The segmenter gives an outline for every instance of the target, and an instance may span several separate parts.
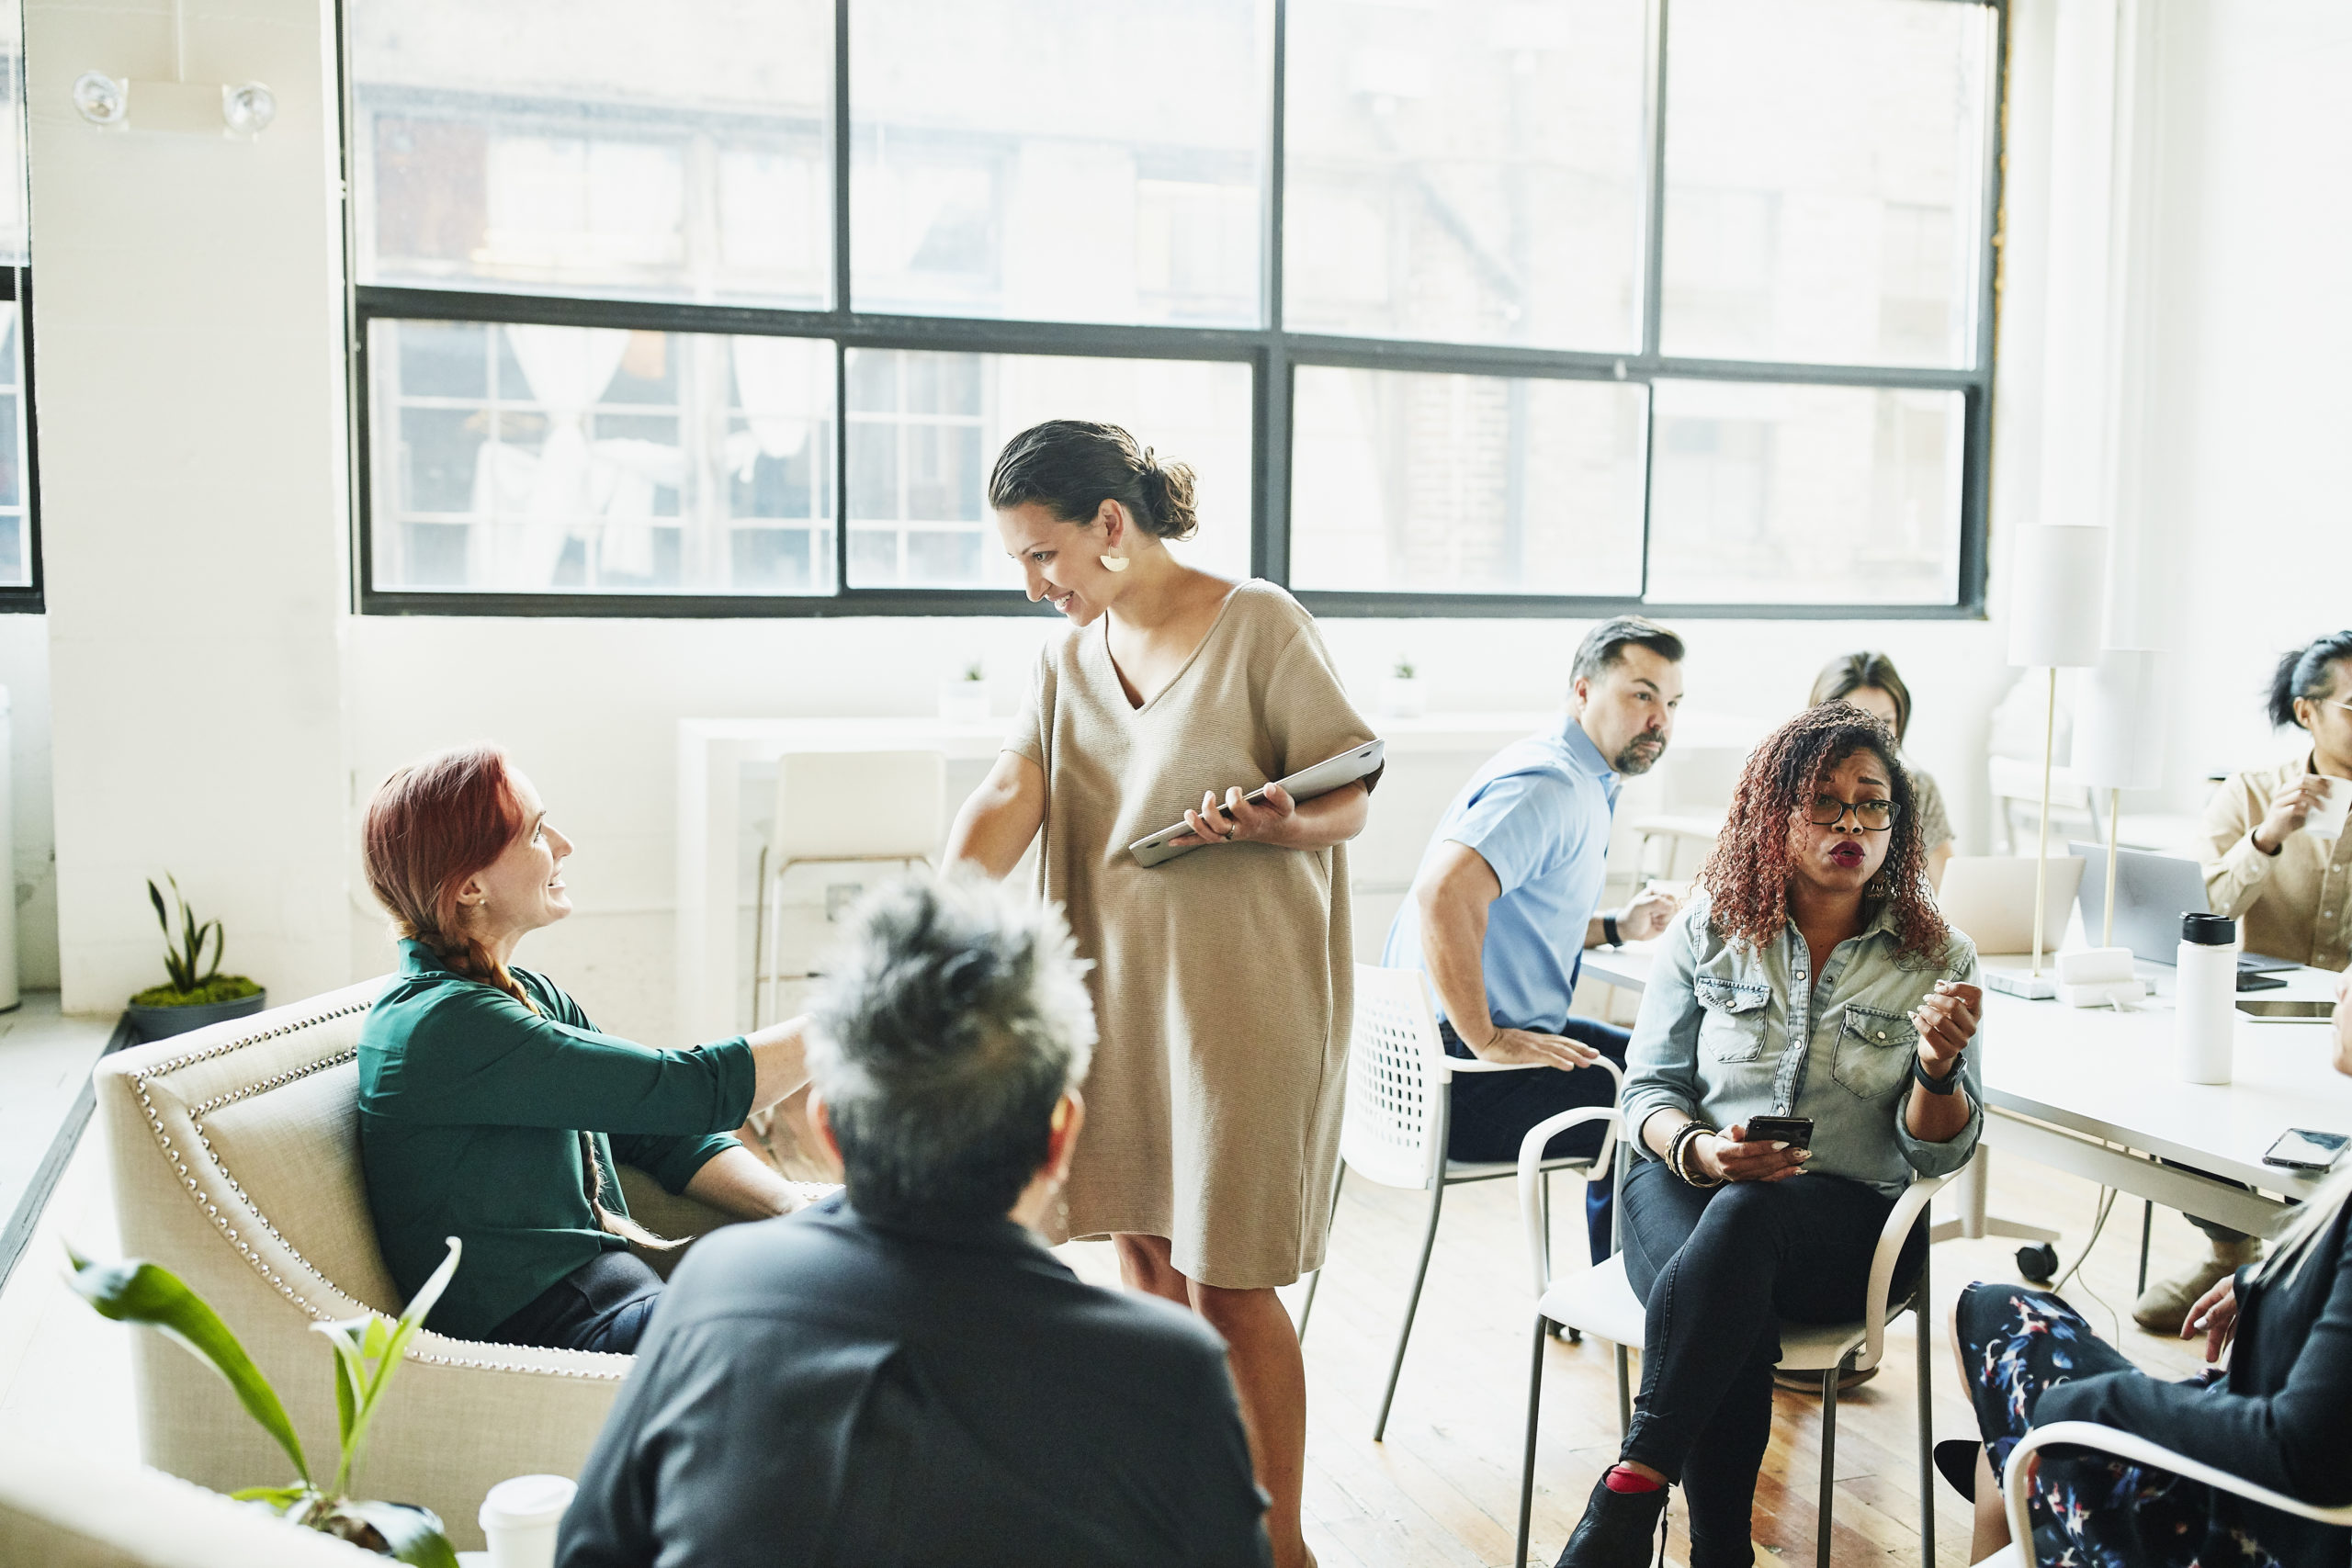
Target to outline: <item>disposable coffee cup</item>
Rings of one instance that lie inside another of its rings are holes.
[[[512,1478],[492,1486],[481,1507],[478,1519],[486,1540],[488,1568],[554,1568],[559,1524],[576,1493],[576,1483],[563,1476],[540,1474]]]
[[[2327,776],[2314,775],[2310,782],[2324,787],[2324,798],[2312,807],[2306,818],[2303,830],[2319,838],[2332,840],[2341,837],[2346,826],[2347,813],[2352,811],[2352,781]]]

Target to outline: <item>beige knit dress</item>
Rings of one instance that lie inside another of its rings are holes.
[[[1310,616],[1282,589],[1253,579],[1234,589],[1203,643],[1167,687],[1139,709],[1131,706],[1107,649],[1107,620],[1071,631],[1045,649],[1007,748],[1038,763],[1048,784],[1039,862],[1042,896],[1063,905],[1090,976],[1101,1037],[1083,1091],[1088,1116],[1066,1192],[1066,1235],[1083,1238],[1132,1232],[1170,1238],[1174,1266],[1192,1280],[1231,1289],[1280,1286],[1321,1265],[1342,1105],[1351,1006],[1352,953],[1345,846],[1307,852],[1250,843],[1202,847],[1152,869],[1140,866],[1125,847],[1198,807],[1204,789],[1253,788],[1363,743],[1374,734],[1348,700]]]

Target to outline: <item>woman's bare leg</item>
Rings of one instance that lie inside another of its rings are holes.
[[[1125,1283],[1129,1290],[1161,1297],[1189,1308],[1193,1305],[1187,1279],[1172,1268],[1170,1239],[1155,1235],[1120,1233],[1112,1237]]]
[[[1980,1448],[1977,1459],[1970,1562],[1980,1562],[2010,1543],[2011,1537],[2002,1498],[2000,1483],[1993,1472],[1988,1453]]]
[[[1301,1519],[1306,1422],[1305,1373],[1297,1333],[1286,1309],[1271,1288],[1234,1290],[1191,1283],[1193,1305],[1227,1342],[1231,1370],[1259,1482],[1271,1498],[1266,1525],[1276,1568],[1312,1568],[1315,1560],[1304,1543]]]
[[[1988,1453],[1980,1442],[1977,1452],[1970,1562],[1980,1562],[2009,1543],[2011,1539],[1998,1480],[1994,1476]],[[1972,1392],[1974,1388],[1974,1372],[1959,1333],[1957,1303],[1948,1323],[1949,1336],[1962,1385]]]

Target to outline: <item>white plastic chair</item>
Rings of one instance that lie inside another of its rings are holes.
[[[877,752],[794,752],[780,757],[771,833],[759,856],[760,903],[755,919],[752,1024],[762,1024],[772,988],[788,976],[782,975],[781,894],[785,874],[795,866],[812,863],[880,862],[929,865],[940,847],[944,798],[944,757],[935,750]]]
[[[2327,1507],[2304,1503],[2171,1450],[2151,1440],[2101,1424],[2078,1421],[2063,1421],[2031,1428],[2011,1450],[2003,1474],[2004,1501],[2012,1539],[2011,1546],[1986,1562],[2033,1565],[2029,1506],[2030,1489],[2026,1459],[2040,1449],[2058,1445],[2085,1448],[2153,1468],[2296,1517],[2324,1524],[2352,1528],[2352,1506]]]
[[[1449,1086],[1455,1074],[1555,1068],[1539,1064],[1496,1064],[1448,1055],[1419,971],[1357,964],[1345,1118],[1341,1137],[1341,1176],[1348,1168],[1378,1184],[1430,1193],[1423,1242],[1372,1438],[1382,1440],[1431,1254],[1444,1192],[1449,1186],[1510,1177],[1518,1168],[1510,1162],[1464,1162],[1446,1158],[1451,1107]],[[1606,1136],[1595,1157],[1539,1160],[1541,1171],[1606,1169],[1612,1153]],[[1605,1057],[1596,1064],[1612,1078],[1612,1100],[1622,1089],[1622,1071]],[[1302,1309],[1299,1333],[1303,1339],[1319,1280],[1319,1272]],[[1335,1177],[1332,1211],[1336,1215],[1340,1178]]]
[[[1934,1568],[1934,1539],[1929,1335],[1924,1325],[1924,1307],[1929,1298],[1929,1269],[1924,1250],[1917,1277],[1905,1300],[1889,1301],[1899,1256],[1930,1201],[1950,1178],[1915,1179],[1897,1200],[1877,1242],[1866,1291],[1867,1316],[1860,1322],[1841,1325],[1781,1324],[1781,1371],[1817,1372],[1822,1380],[1822,1422],[1816,1565],[1826,1568],[1830,1558],[1838,1383],[1843,1371],[1874,1369],[1882,1360],[1885,1323],[1907,1310],[1922,1313],[1917,1342],[1918,1426],[1923,1564]],[[1537,1314],[1531,1372],[1515,1562],[1526,1562],[1545,1337],[1549,1322],[1563,1324],[1614,1344],[1622,1429],[1630,1426],[1632,1396],[1626,1350],[1642,1343],[1646,1312],[1629,1283],[1621,1251],[1600,1265],[1559,1278],[1549,1270],[1539,1184],[1542,1148],[1561,1131],[1602,1116],[1620,1122],[1619,1111],[1585,1109],[1559,1113],[1532,1127],[1522,1144],[1517,1168],[1520,1200],[1537,1292]],[[1623,1202],[1624,1159],[1621,1151],[1619,1201]]]

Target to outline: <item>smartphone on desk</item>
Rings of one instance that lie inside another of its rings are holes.
[[[2287,1168],[2322,1172],[2329,1171],[2352,1138],[2338,1133],[2294,1128],[2289,1128],[2263,1157],[2264,1163]]]
[[[1793,1148],[1809,1149],[1815,1125],[1813,1118],[1767,1115],[1749,1118],[1745,1124],[1746,1142],[1784,1142]]]

